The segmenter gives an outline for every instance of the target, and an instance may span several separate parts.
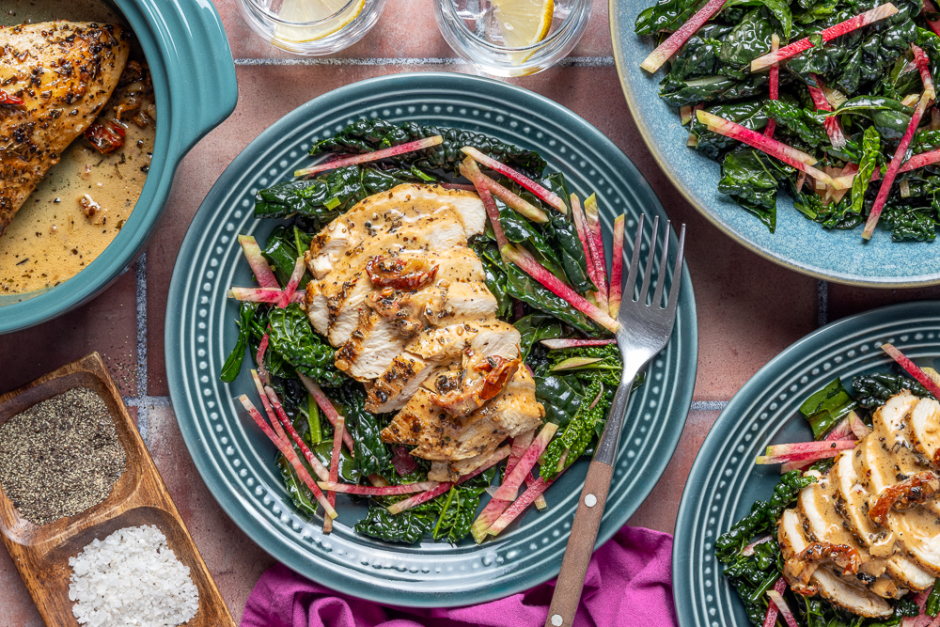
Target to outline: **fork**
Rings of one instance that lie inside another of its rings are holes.
[[[628,297],[623,300],[617,319],[620,324],[616,336],[624,367],[606,425],[586,477],[547,617],[545,627],[572,627],[589,563],[594,547],[609,490],[622,427],[635,376],[666,346],[674,327],[681,277],[685,237],[685,224],[681,229],[672,282],[665,307],[661,306],[668,260],[670,224],[667,220],[662,247],[659,276],[651,302],[647,305],[660,217],[654,219],[650,250],[638,299],[632,299],[638,274],[644,219],[640,214],[631,262],[623,293]]]

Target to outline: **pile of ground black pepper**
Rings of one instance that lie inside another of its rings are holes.
[[[79,513],[103,501],[110,493],[112,487],[125,470],[126,456],[107,406],[97,393],[87,388],[74,388],[37,404],[0,425],[0,487],[25,519],[38,526]]]

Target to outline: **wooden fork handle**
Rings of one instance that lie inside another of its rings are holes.
[[[552,599],[545,627],[572,627],[579,602],[587,570],[593,551],[610,486],[613,468],[605,463],[592,460],[581,495]]]

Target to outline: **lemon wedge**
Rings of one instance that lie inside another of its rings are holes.
[[[278,16],[281,20],[300,23],[322,22],[307,26],[276,24],[274,33],[275,45],[280,41],[287,43],[302,43],[320,39],[337,32],[349,25],[362,12],[366,0],[359,0],[346,6],[349,0],[283,0]]]
[[[554,7],[554,0],[491,0],[494,7],[494,15],[502,34],[505,47],[522,48],[533,45],[543,40],[548,34],[553,21]]]

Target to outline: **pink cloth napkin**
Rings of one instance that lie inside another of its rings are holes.
[[[262,575],[248,599],[241,626],[248,627],[540,627],[544,625],[555,582],[554,580],[513,596],[481,605],[446,609],[413,609],[384,606],[340,594],[300,576],[281,564],[277,564]],[[626,526],[593,554],[574,627],[673,627],[677,624],[672,596],[671,571],[672,536],[661,532]]]

